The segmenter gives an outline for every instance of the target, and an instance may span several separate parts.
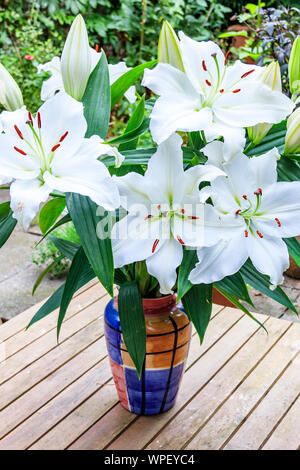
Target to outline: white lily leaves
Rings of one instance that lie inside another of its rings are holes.
[[[226,66],[227,60],[218,46],[212,42],[198,42],[189,38],[181,32],[179,33],[181,54],[185,72],[180,71],[168,64],[159,64],[152,70],[145,70],[143,84],[159,95],[151,115],[150,129],[155,142],[161,143],[176,131],[190,131],[201,130],[205,132],[206,138],[210,141],[223,135],[225,144],[225,160],[230,160],[238,148],[244,145],[245,140],[243,127],[247,127],[266,122],[273,123],[279,122],[292,112],[294,105],[292,101],[280,92],[273,90],[259,80],[260,67],[244,64],[238,61],[232,66]],[[237,144],[232,149],[232,143],[236,140]]]
[[[109,211],[119,207],[120,202],[117,188],[104,164],[98,161],[98,157],[108,153],[107,145],[103,145],[101,139],[96,135],[88,139],[84,138],[87,126],[83,113],[83,105],[64,93],[60,93],[44,103],[34,117],[23,108],[10,114],[10,125],[6,125],[5,134],[0,134],[0,143],[2,150],[0,157],[0,174],[8,178],[15,179],[11,187],[11,205],[16,219],[27,229],[32,219],[38,211],[40,203],[46,200],[52,190],[57,190],[63,192],[75,192],[88,196],[94,201]]]
[[[211,247],[202,247],[198,252],[199,262],[191,273],[189,279],[194,283],[207,283],[214,282],[238,271],[249,257],[258,271],[269,276],[271,284],[276,285],[283,281],[283,272],[289,265],[288,251],[282,238],[295,236],[300,233],[300,182],[277,182],[276,162],[279,156],[277,148],[259,157],[250,158],[240,153],[233,158],[232,162],[226,163],[222,157],[222,148],[224,144],[220,142],[214,142],[207,145],[204,151],[210,163],[214,163],[223,169],[227,175],[218,177],[205,192],[205,196],[211,198],[221,221],[220,236],[224,240],[221,244]]]
[[[199,202],[199,182],[204,181],[211,181],[225,172],[211,165],[199,165],[186,171],[183,170],[181,143],[182,139],[176,133],[158,147],[156,152],[149,161],[148,168],[144,176],[136,173],[130,173],[122,177],[115,178],[121,195],[121,204],[128,210],[128,215],[113,227],[112,238],[115,266],[120,267],[135,261],[146,260],[148,272],[158,279],[161,293],[166,294],[171,292],[176,280],[176,270],[182,259],[182,246],[187,245],[196,247],[216,243],[218,220],[212,208]]]

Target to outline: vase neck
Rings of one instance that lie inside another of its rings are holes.
[[[151,299],[142,299],[144,311],[145,316],[150,317],[160,316],[164,315],[168,315],[176,306],[177,298],[175,294],[159,298]]]

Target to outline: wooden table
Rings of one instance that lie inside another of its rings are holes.
[[[261,315],[256,315],[269,330],[269,336],[255,323],[236,309],[215,306],[204,344],[200,347],[197,335],[193,335],[186,371],[175,408],[162,415],[150,417],[139,417],[128,412],[120,406],[111,376],[103,332],[103,311],[108,298],[100,284],[90,284],[73,299],[62,329],[60,344],[56,344],[56,328],[57,311],[25,332],[25,327],[38,307],[32,308],[0,326],[0,449],[217,449],[300,449],[300,324],[295,324]]]

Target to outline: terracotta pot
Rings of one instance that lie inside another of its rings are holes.
[[[290,277],[296,279],[300,279],[300,268],[297,264],[293,259],[294,258],[289,257],[290,261],[290,265],[289,268],[284,272]],[[295,237],[300,244],[300,236]]]
[[[227,298],[214,288],[213,291],[213,295],[212,300],[215,304],[227,307],[237,308],[234,304],[227,299]]]
[[[236,36],[232,37],[232,46],[238,49],[244,47],[247,39],[247,37],[243,36]],[[250,32],[249,26],[238,24],[235,25],[233,25],[228,28],[228,31],[236,31],[234,32],[245,31]],[[249,64],[255,64],[255,61],[250,57],[245,57],[244,61]]]
[[[113,377],[122,406],[128,410],[140,415],[149,415],[162,413],[173,407],[175,402],[183,374],[188,353],[191,334],[191,324],[183,310],[176,305],[176,295],[171,295],[156,299],[143,299],[147,338],[146,343],[146,356],[143,370],[139,381],[137,373],[122,338],[120,322],[116,299],[110,301],[105,310],[105,336]]]

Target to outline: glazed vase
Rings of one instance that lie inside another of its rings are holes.
[[[183,310],[176,305],[176,295],[172,295],[155,299],[143,299],[146,329],[146,356],[140,380],[123,341],[118,311],[117,298],[111,300],[105,310],[105,334],[108,353],[112,372],[121,405],[131,412],[141,415],[150,415],[162,413],[174,406],[184,370],[189,348],[191,333],[191,325],[189,319]]]

